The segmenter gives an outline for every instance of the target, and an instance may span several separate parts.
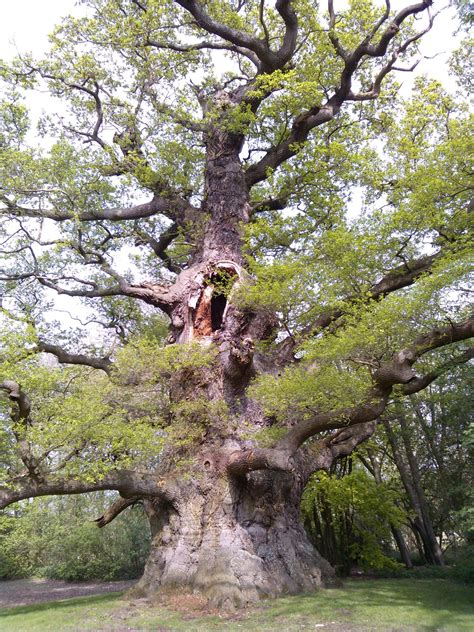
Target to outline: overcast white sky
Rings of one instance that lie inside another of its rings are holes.
[[[1,15],[0,26],[0,58],[7,59],[15,55],[16,49],[24,53],[30,51],[37,55],[44,53],[47,49],[48,45],[47,35],[64,15],[77,13],[82,9],[77,6],[76,0],[19,0],[12,2],[5,0],[0,0]]]

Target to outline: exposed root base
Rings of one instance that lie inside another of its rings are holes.
[[[229,591],[224,587],[220,587],[211,594],[206,595],[196,590],[192,591],[189,586],[161,587],[153,589],[151,587],[145,588],[137,584],[126,593],[126,597],[131,600],[145,600],[154,605],[162,605],[179,612],[191,613],[197,616],[210,615],[226,613],[230,614],[237,613],[240,609],[254,606],[263,600],[270,599],[268,595],[260,594],[258,599],[250,599],[248,593],[245,597],[241,592],[234,590]],[[316,589],[323,589],[340,585],[336,579],[334,582]],[[289,592],[273,596],[272,598],[288,596]],[[290,593],[293,594],[311,594],[311,592]]]
[[[301,487],[297,477],[277,472],[264,472],[248,477],[244,483],[220,479],[215,480],[201,493],[190,484],[189,492],[176,507],[167,506],[161,507],[162,522],[157,530],[144,574],[135,590],[142,590],[144,595],[152,596],[167,590],[201,596],[212,607],[229,610],[257,602],[262,599],[292,594],[309,593],[319,588],[335,584],[334,570],[312,546],[299,520],[299,502]]]

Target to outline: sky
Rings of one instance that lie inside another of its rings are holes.
[[[6,0],[0,0],[0,4],[2,20],[0,22],[0,58],[7,59],[14,55],[17,50],[24,53],[30,51],[36,55],[40,55],[46,51],[48,46],[48,34],[59,21],[61,17],[70,13],[77,14],[80,10],[75,0],[17,0],[17,2],[10,2]]]

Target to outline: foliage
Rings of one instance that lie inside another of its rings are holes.
[[[438,81],[419,75],[409,94],[402,94],[393,72],[417,66],[420,38],[433,24],[429,1],[397,10],[374,0],[352,0],[336,9],[306,0],[271,2],[211,0],[83,0],[81,16],[67,16],[52,34],[45,59],[22,55],[0,66],[0,80],[5,89],[0,101],[0,286],[0,495],[1,505],[50,490],[115,489],[141,497],[190,498],[178,488],[189,483],[198,494],[229,474],[302,462],[307,440],[316,447],[314,469],[319,469],[318,446],[335,460],[358,438],[356,426],[396,412],[399,398],[448,372],[451,376],[468,357],[471,263],[472,117],[462,99],[448,93]],[[377,482],[357,468],[341,478],[317,475],[306,492],[305,516],[319,538],[328,530],[328,556],[337,562],[336,547],[344,553],[343,564],[377,567],[390,564],[383,546],[408,514],[399,508],[403,500],[384,475]],[[462,422],[450,425],[453,392],[448,379],[428,403],[413,397],[403,433],[420,455],[422,486],[430,490],[438,533],[453,533],[468,499],[455,481],[469,478],[447,463],[452,445],[461,456]],[[36,124],[28,114],[25,97],[30,90],[46,91],[55,102]],[[71,549],[100,537],[85,526],[70,536]],[[76,565],[78,575],[99,573],[90,549]],[[452,58],[453,73],[463,78],[467,43]],[[240,283],[217,260],[245,269]],[[56,573],[68,574],[71,560],[66,559]],[[416,423],[427,428],[425,439],[416,433]],[[466,2],[456,4],[466,23]],[[441,436],[441,457],[431,448]],[[348,426],[344,436],[325,434]],[[437,418],[425,423],[432,408]]]
[[[386,553],[391,537],[390,526],[400,526],[406,519],[406,513],[398,507],[399,494],[388,484],[378,484],[361,470],[354,470],[350,473],[340,478],[319,472],[313,476],[305,491],[302,504],[303,517],[309,530],[323,547],[330,546],[331,537],[335,539],[333,551],[328,550],[329,556],[336,554],[337,558],[330,561],[342,564],[342,570],[350,570],[350,565],[357,565],[366,570],[385,567],[393,568],[397,565]]]
[[[291,65],[259,73],[232,49],[219,51],[225,64],[221,73],[207,47],[180,50],[179,36],[194,42],[200,24],[184,20],[177,32],[174,18],[183,14],[172,2],[131,3],[126,9],[114,0],[87,1],[82,17],[69,16],[54,30],[48,57],[38,61],[23,55],[1,69],[6,91],[0,106],[0,164],[6,221],[1,231],[6,240],[2,351],[4,366],[0,376],[20,382],[39,412],[29,433],[31,444],[57,462],[71,454],[64,471],[91,479],[103,476],[108,467],[132,467],[143,445],[143,463],[151,462],[169,440],[201,435],[192,418],[183,424],[187,403],[170,405],[167,379],[190,379],[214,361],[211,349],[164,344],[167,322],[122,292],[142,276],[166,284],[176,271],[192,263],[196,244],[202,238],[205,220],[195,211],[181,218],[168,211],[121,221],[107,219],[103,210],[132,207],[146,192],[156,197],[179,196],[189,204],[204,199],[205,138],[196,133],[205,126],[245,135],[248,158],[242,157],[242,168],[251,170],[263,147],[277,146],[288,138],[293,119],[324,100],[340,79],[344,57],[334,51],[335,30],[340,45],[352,49],[384,12],[374,2],[356,1],[341,9],[328,37],[327,14],[305,1],[297,2],[302,40]],[[300,365],[258,377],[250,393],[260,400],[268,416],[293,420],[360,403],[372,385],[372,370],[428,327],[464,314],[462,287],[468,274],[469,113],[436,81],[418,77],[411,97],[397,98],[397,85],[389,74],[377,103],[349,101],[338,115],[294,147],[294,154],[250,190],[251,204],[283,196],[285,210],[260,208],[245,226],[247,263],[252,276],[231,298],[247,310],[275,310],[280,321],[276,336],[292,335],[297,342]],[[49,337],[54,325],[56,341],[72,351],[102,353],[116,361],[111,380],[70,369],[47,369],[30,357],[38,340]],[[279,41],[284,26],[273,8],[265,8],[267,25],[252,1],[231,11],[225,2],[205,3],[209,15],[243,31]],[[439,254],[435,264],[415,284],[380,301],[370,301],[374,282],[401,264],[417,258],[419,251]],[[36,149],[28,146],[29,121],[24,100],[24,89],[46,89],[65,105],[61,119],[52,113],[42,116],[38,131],[49,141]],[[58,308],[54,290],[63,298],[81,297],[86,325],[102,328],[84,337],[84,328],[44,317]],[[306,336],[316,315],[333,310],[345,313],[337,322],[338,335]],[[368,55],[353,78],[363,87],[369,86],[379,60]],[[233,278],[223,271],[206,279],[221,294],[228,297]],[[235,84],[248,88],[247,98],[236,105],[221,86]],[[176,225],[167,252],[153,256],[171,221]],[[409,20],[400,25],[397,42],[415,33]],[[12,447],[11,430],[5,429],[3,443]],[[405,63],[416,53],[416,44],[404,53]],[[362,201],[357,215],[352,210],[354,195]],[[206,100],[201,119],[196,113]],[[113,457],[106,467],[104,455]]]
[[[99,530],[92,520],[99,517],[111,500],[110,494],[95,493],[80,497],[48,498],[36,500],[15,510],[15,515],[3,514],[0,518],[0,578],[33,576],[74,581],[91,580],[113,580],[140,577],[148,552],[150,540],[149,528],[141,507],[134,507],[118,518],[105,530]]]
[[[460,547],[458,551],[456,551],[456,556],[452,575],[456,579],[467,584],[474,584],[474,544],[470,544],[464,547]]]

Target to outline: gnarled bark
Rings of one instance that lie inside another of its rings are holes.
[[[203,473],[202,480],[189,482],[182,491],[180,498],[172,504],[155,501],[153,507],[162,520],[153,539],[151,553],[138,589],[151,593],[161,588],[183,587],[201,593],[217,605],[243,604],[267,596],[298,593],[334,583],[334,571],[312,546],[299,519],[299,504],[302,491],[301,479],[293,473],[262,471],[238,478],[213,477]]]

